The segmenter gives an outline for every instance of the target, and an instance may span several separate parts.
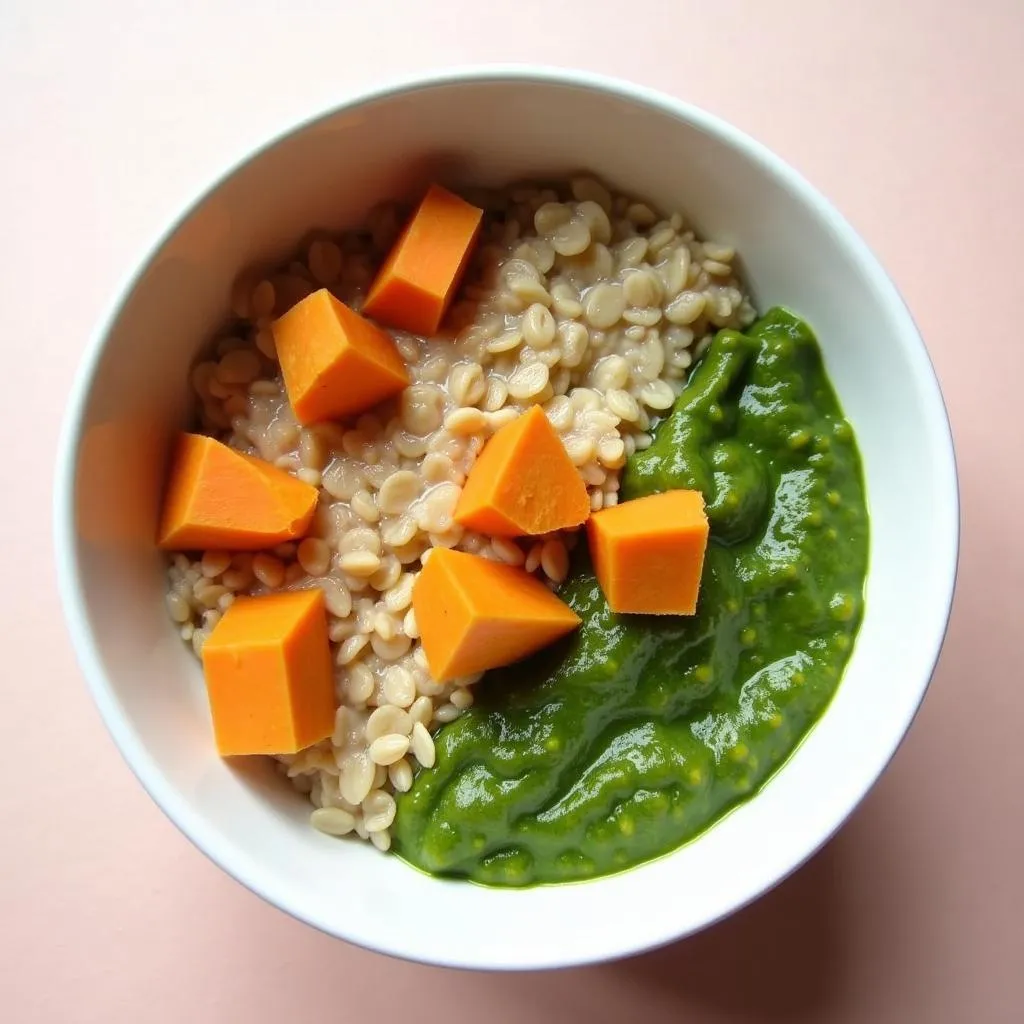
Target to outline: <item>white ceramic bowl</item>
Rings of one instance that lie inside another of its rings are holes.
[[[943,637],[953,590],[958,540],[958,499],[952,443],[940,393],[922,341],[896,290],[866,246],[832,206],[781,160],[725,123],[675,100],[626,84],[576,73],[515,68],[462,71],[378,89],[288,132],[244,160],[187,209],[134,273],[92,343],[71,399],[56,473],[56,541],[60,583],[71,634],[92,693],[121,752],[155,801],[202,851],[258,895],[317,928],[372,949],[439,965],[506,969],[564,966],[625,955],[693,933],[749,902],[791,872],[833,834],[885,768],[923,699]],[[432,879],[364,845],[328,839],[308,826],[308,807],[265,765],[230,767],[215,754],[199,666],[166,617],[162,563],[152,544],[168,437],[184,421],[189,360],[227,314],[227,297],[235,273],[256,259],[286,254],[309,226],[339,227],[359,221],[375,200],[409,194],[436,176],[450,183],[498,184],[521,176],[586,169],[666,209],[683,208],[706,235],[736,245],[758,306],[785,303],[807,318],[821,339],[829,372],[860,440],[872,517],[871,558],[863,626],[836,699],[798,751],[763,791],[693,843],[646,866],[590,883],[509,892]]]

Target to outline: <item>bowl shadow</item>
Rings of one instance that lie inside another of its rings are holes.
[[[614,976],[617,985],[657,994],[658,1002],[674,1004],[681,1010],[713,1012],[727,1018],[793,1022],[826,1020],[835,992],[841,990],[845,964],[844,927],[839,888],[843,859],[841,835],[835,838],[797,873],[751,905],[700,934],[655,951],[594,969]]]

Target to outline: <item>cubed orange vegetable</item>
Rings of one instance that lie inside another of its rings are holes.
[[[413,588],[413,606],[422,642],[432,676],[439,682],[512,663],[538,650],[578,627],[580,620],[574,612],[537,579],[521,569],[460,551],[438,548],[432,551]]]
[[[320,289],[299,302],[271,325],[288,397],[297,419],[306,424],[358,414],[403,390],[410,383],[405,366],[391,336],[336,299],[327,289]]]
[[[589,519],[587,526],[590,550],[597,577],[610,608],[619,613],[669,614],[690,615],[695,613],[709,530],[703,496],[699,491],[674,490],[633,500],[595,512]]]
[[[373,283],[363,308],[364,313],[389,326],[424,335],[436,333],[464,272],[480,227],[483,211],[437,185],[432,185],[392,249]]]
[[[581,525],[591,512],[586,484],[570,459],[560,438],[539,406],[534,406],[527,412],[500,428],[486,444],[470,470],[456,509],[455,518],[461,525],[479,532],[497,536],[538,535]]]
[[[243,454],[208,436],[186,433],[180,436],[172,460],[158,535],[158,544],[162,549],[183,550],[209,549],[240,550],[257,550],[302,537],[307,530],[316,507],[318,490],[265,461]]]
[[[235,600],[212,631],[201,651],[217,747],[222,756],[253,754],[290,754],[330,736],[334,728],[335,704],[332,667],[323,592],[316,588]]]

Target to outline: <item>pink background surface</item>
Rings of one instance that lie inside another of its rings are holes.
[[[1018,397],[1024,380],[1020,251],[1024,233],[1024,6],[1017,0],[883,2],[599,0],[294,4],[287,15],[271,3],[85,4],[7,0],[0,13],[3,346],[8,374],[0,559],[9,579],[0,596],[6,654],[0,732],[0,1019],[10,1021],[250,1022],[399,1015],[420,1023],[621,1021],[642,1009],[646,1021],[1010,1022],[1024,1019],[1021,961],[1024,902],[1021,733],[1024,681],[1020,652],[1024,555],[1019,522],[1024,493]],[[167,221],[223,166],[279,128],[383,75],[490,60],[541,61],[617,74],[674,93],[731,120],[774,148],[826,192],[874,246],[918,317],[944,387],[958,447],[965,524],[959,589],[946,649],[923,712],[891,768],[848,826],[807,867],[751,908],[694,940],[617,965],[526,977],[459,974],[393,962],[326,938],[272,910],[212,866],[163,819],[122,763],[89,701],[64,631],[55,592],[49,528],[53,452],[63,404],[87,337],[122,280]]]

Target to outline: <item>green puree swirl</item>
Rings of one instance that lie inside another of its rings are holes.
[[[823,368],[818,344],[808,326],[784,309],[773,309],[746,333],[718,333],[650,447],[629,459],[623,479],[623,501],[672,488],[698,488],[705,494],[712,528],[697,617],[620,616],[610,612],[582,551],[561,594],[584,620],[578,633],[529,660],[485,676],[472,709],[436,734],[437,766],[419,773],[410,792],[400,796],[394,836],[400,856],[426,871],[503,887],[580,880],[616,871],[665,853],[694,837],[755,792],[789,756],[835,692],[861,619],[869,530],[858,448]]]

